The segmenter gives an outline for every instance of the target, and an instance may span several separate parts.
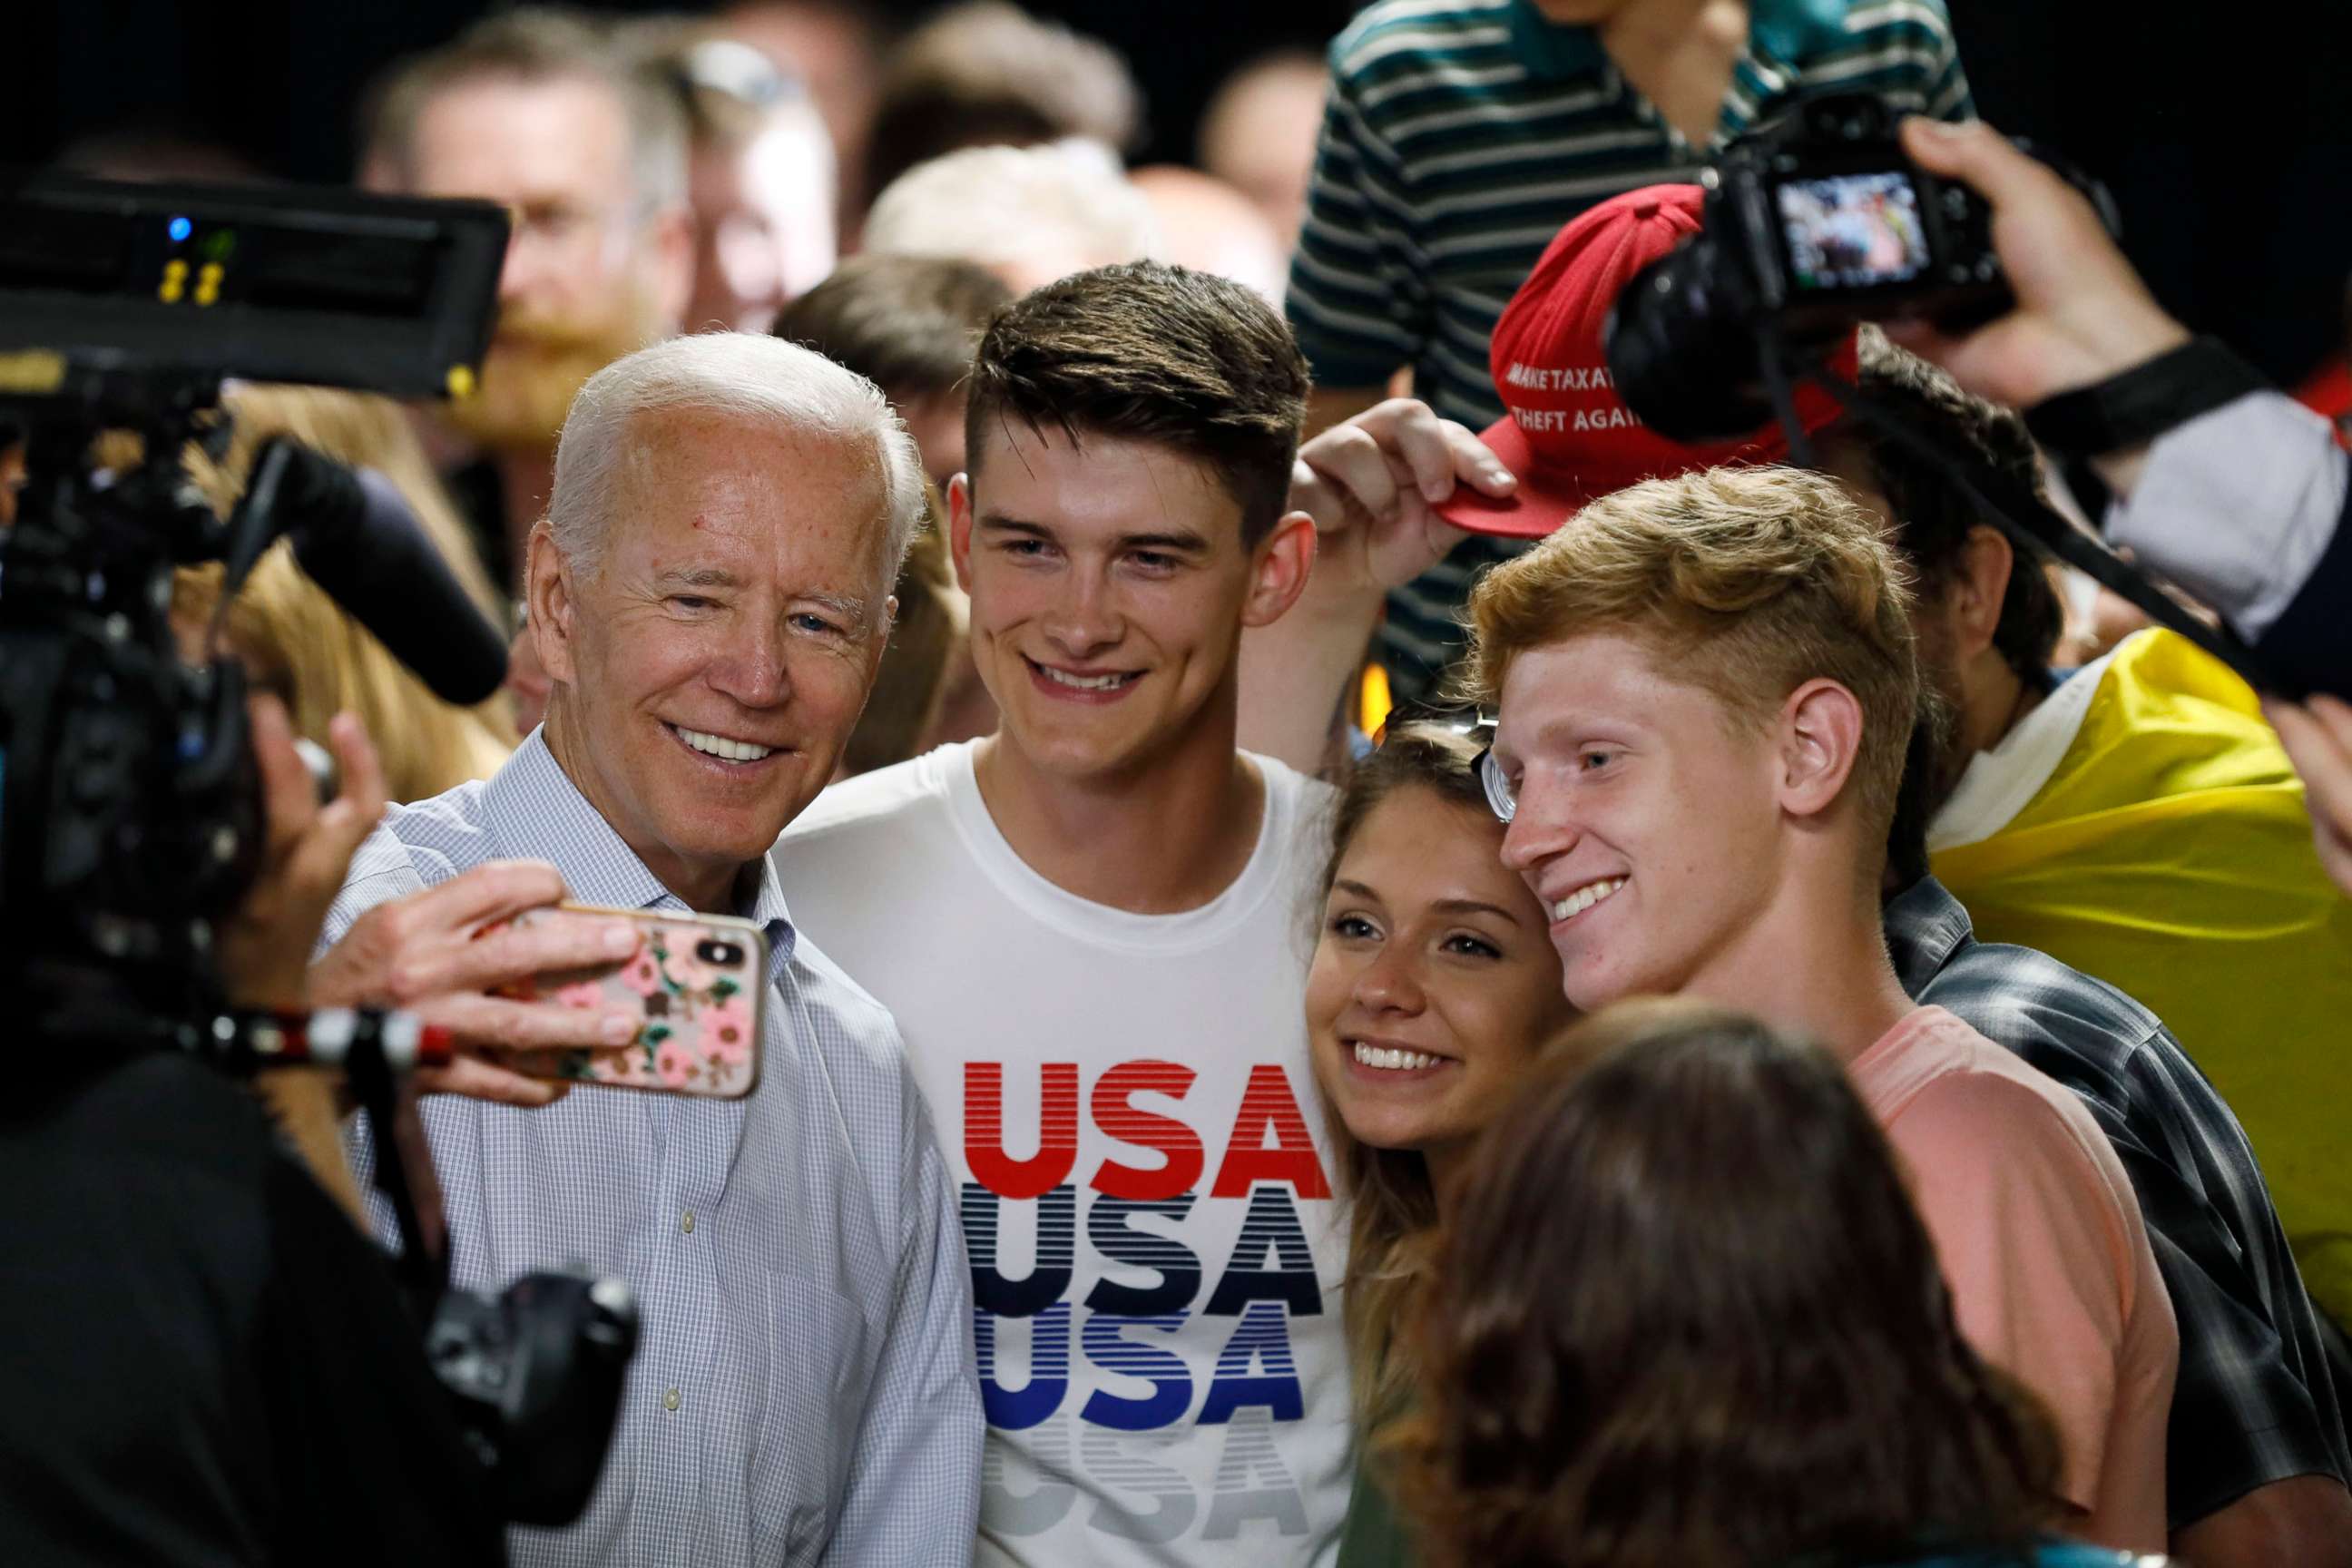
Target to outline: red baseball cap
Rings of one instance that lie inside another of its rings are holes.
[[[1625,193],[1591,207],[1562,228],[1504,310],[1490,339],[1493,382],[1508,413],[1480,437],[1520,482],[1509,498],[1496,501],[1464,487],[1436,510],[1457,527],[1486,534],[1538,539],[1553,531],[1590,500],[1649,479],[1735,462],[1769,463],[1786,458],[1788,443],[1777,421],[1769,420],[1749,437],[1701,446],[1673,441],[1652,431],[1618,396],[1601,340],[1612,306],[1635,273],[1701,229],[1703,191],[1694,184],[1659,184]],[[1797,388],[1797,414],[1809,433],[1837,418],[1842,405],[1815,386]],[[1851,336],[1831,362],[1849,380],[1854,374],[1854,344]]]

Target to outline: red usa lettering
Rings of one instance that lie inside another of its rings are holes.
[[[1106,1157],[1087,1184],[1105,1195],[1140,1200],[1170,1198],[1194,1190],[1206,1166],[1207,1152],[1202,1134],[1181,1117],[1135,1105],[1133,1097],[1149,1091],[1182,1102],[1198,1075],[1180,1063],[1144,1060],[1116,1065],[1100,1075],[1087,1100],[1087,1113],[1105,1138],[1162,1156],[1156,1166]],[[1036,1152],[1022,1159],[1006,1152],[1003,1134],[1004,1067],[999,1063],[969,1062],[964,1070],[965,1155],[974,1179],[1002,1198],[1036,1199],[1072,1176],[1078,1151],[1080,1069],[1076,1063],[1045,1063],[1037,1068],[1040,1139]],[[1327,1199],[1332,1192],[1296,1096],[1281,1067],[1264,1063],[1253,1066],[1232,1126],[1226,1130],[1210,1196],[1247,1197],[1254,1182],[1286,1183],[1301,1199]]]

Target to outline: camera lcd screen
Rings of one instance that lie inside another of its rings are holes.
[[[1903,172],[1873,172],[1786,181],[1776,189],[1794,285],[1803,290],[1864,288],[1911,280],[1927,269],[1930,258],[1916,188]]]

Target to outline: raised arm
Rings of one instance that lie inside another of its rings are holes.
[[[1306,593],[1282,619],[1245,633],[1241,650],[1240,743],[1311,773],[1322,768],[1339,707],[1366,650],[1387,592],[1427,571],[1466,536],[1433,511],[1464,483],[1490,497],[1507,496],[1517,482],[1473,433],[1412,399],[1391,399],[1306,442],[1295,468],[1289,507],[1313,518],[1318,535],[1316,563]]]

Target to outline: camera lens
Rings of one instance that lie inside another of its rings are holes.
[[[1756,341],[1736,271],[1711,236],[1702,233],[1635,274],[1622,290],[1604,329],[1603,342],[1612,380],[1628,407],[1649,426],[1671,439],[1693,443],[1745,434],[1770,416],[1770,406],[1750,391],[1757,380]]]
[[[697,955],[703,962],[716,967],[730,968],[739,965],[744,958],[743,949],[738,943],[714,939],[704,939],[697,947]]]

